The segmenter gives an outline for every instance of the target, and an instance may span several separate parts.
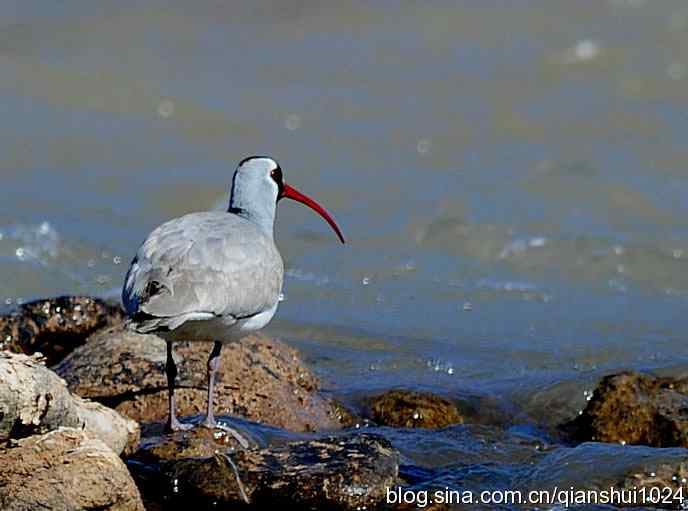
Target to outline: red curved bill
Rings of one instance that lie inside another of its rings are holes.
[[[324,218],[336,233],[339,239],[342,243],[346,242],[338,226],[330,214],[314,200],[298,191],[294,188],[284,183],[282,193],[280,198],[286,197],[301,203],[311,208]]]

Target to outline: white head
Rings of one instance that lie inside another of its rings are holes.
[[[244,159],[239,164],[234,174],[230,196],[229,212],[242,216],[257,224],[272,236],[277,202],[283,198],[290,198],[306,205],[322,216],[335,231],[342,242],[344,242],[341,232],[332,218],[317,202],[283,182],[282,170],[275,160],[266,156],[253,156]]]
[[[278,197],[281,184],[281,170],[277,162],[271,158],[262,156],[255,156],[243,159],[234,173],[230,198],[230,210],[233,206],[243,209],[237,202],[244,206],[251,206],[255,208],[263,203],[275,205]],[[275,180],[275,173],[280,173],[279,179],[280,184]]]

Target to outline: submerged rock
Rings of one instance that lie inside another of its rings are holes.
[[[445,427],[454,424],[462,424],[464,420],[456,405],[448,400],[430,393],[401,390],[391,390],[368,400],[367,405],[372,420],[381,425],[410,428],[426,428],[433,429]]]
[[[135,484],[123,462],[109,447],[89,432],[70,428],[62,428],[43,435],[36,435],[0,447],[0,508],[4,511],[31,511],[39,509],[49,509],[53,511],[94,510],[143,511],[143,504]]]
[[[659,378],[649,375],[632,372],[624,372],[602,378],[586,407],[577,418],[563,426],[562,430],[575,441],[596,441],[646,445],[656,447],[688,447],[688,380],[683,379]]]
[[[661,464],[649,470],[633,472],[627,475],[621,486],[629,493],[637,495],[647,495],[659,507],[667,509],[687,509],[684,500],[688,503],[688,464],[685,460],[669,464]]]
[[[479,498],[481,492],[514,489],[512,482],[515,475],[529,472],[535,464],[547,456],[553,446],[546,444],[542,438],[517,430],[505,430],[499,427],[473,424],[461,424],[437,430],[384,428],[384,434],[400,452],[404,461],[400,469],[400,477],[403,483],[390,489],[389,505],[383,509],[396,510],[427,509],[440,510],[451,509],[480,510],[513,509],[509,506],[481,505]]]
[[[262,336],[253,335],[239,343],[226,345],[223,349],[215,390],[215,415],[240,415],[252,420],[294,431],[315,431],[341,428],[331,404],[317,392],[318,380],[300,360],[296,351],[282,343]],[[65,379],[72,391],[82,396],[97,400],[136,420],[143,422],[165,420],[168,407],[165,368],[166,353],[165,342],[156,336],[135,334],[120,327],[114,327],[97,333],[55,367],[55,371]],[[175,358],[178,370],[176,397],[179,416],[204,414],[206,405],[206,365],[211,343],[180,343],[176,348]]]
[[[100,328],[122,322],[122,311],[117,307],[95,298],[80,296],[63,296],[54,298],[38,300],[21,305],[18,310],[0,318],[0,350],[29,354],[40,352],[46,357],[48,365],[56,363],[76,347],[84,343],[87,337]]]
[[[688,454],[688,450],[679,448],[670,448],[662,449],[643,446],[624,446],[616,444],[589,442],[573,448],[559,448],[548,454],[528,472],[510,482],[510,487],[528,491],[541,491],[543,496],[539,497],[542,507],[550,508],[554,503],[564,507],[572,507],[583,502],[574,500],[585,498],[586,503],[595,504],[593,499],[598,498],[597,504],[630,506],[634,508],[676,508],[679,503],[675,501],[670,505],[653,502],[649,499],[661,494],[655,490],[650,493],[649,488],[683,488],[684,496],[688,490],[688,486],[680,480],[670,482],[671,478],[679,472],[669,474],[684,464]],[[623,494],[616,492],[613,503],[608,501],[612,496],[610,488],[629,490]],[[554,488],[558,489],[556,502],[541,500],[545,497],[551,497]],[[584,496],[580,493],[587,490],[595,490]],[[644,493],[632,488],[648,488]],[[566,506],[564,499],[569,499]]]
[[[560,436],[559,428],[563,424],[575,419],[588,403],[588,398],[599,380],[599,375],[580,374],[574,378],[553,382],[548,381],[535,386],[527,385],[521,388],[517,388],[509,398],[512,402],[516,421],[526,423],[534,423],[556,436]]]
[[[165,433],[162,427],[156,430],[147,429],[147,436],[143,438],[137,451],[128,459],[154,466],[167,461],[179,459],[212,457],[220,450],[240,449],[238,442],[228,433],[218,428],[213,430],[203,427],[196,427],[188,430],[171,433]],[[256,448],[256,444],[242,427],[240,434],[244,435],[252,446]]]
[[[334,400],[331,403],[333,414],[342,427],[343,428],[350,428],[354,427],[357,428],[370,425],[370,420],[364,417],[356,410],[338,401]]]
[[[293,442],[270,448],[233,451],[219,446],[201,456],[208,449],[207,440],[197,436],[186,437],[190,442],[183,451],[175,452],[149,443],[133,456],[133,469],[147,500],[161,502],[179,507],[192,504],[195,509],[213,509],[250,503],[250,508],[329,509],[338,510],[370,509],[384,502],[387,487],[397,484],[399,457],[387,440],[377,436],[362,434]],[[143,467],[152,462],[157,463],[158,471],[146,473]]]
[[[135,448],[139,437],[139,428],[137,423],[98,403],[92,402],[70,394],[64,381],[49,369],[27,355],[0,352],[0,443],[37,434],[42,434],[63,426],[83,429],[95,435],[118,454],[123,452],[127,453]]]

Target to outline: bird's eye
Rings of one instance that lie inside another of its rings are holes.
[[[278,197],[277,195],[278,201],[282,197],[284,190],[284,186],[282,172],[281,168],[279,166],[271,171],[270,175],[276,184],[278,188]]]

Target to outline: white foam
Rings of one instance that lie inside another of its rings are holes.
[[[56,229],[46,220],[38,224],[14,224],[0,229],[0,244],[10,250],[19,261],[34,262],[41,264],[47,264],[48,260],[57,258],[60,252],[61,238]]]

